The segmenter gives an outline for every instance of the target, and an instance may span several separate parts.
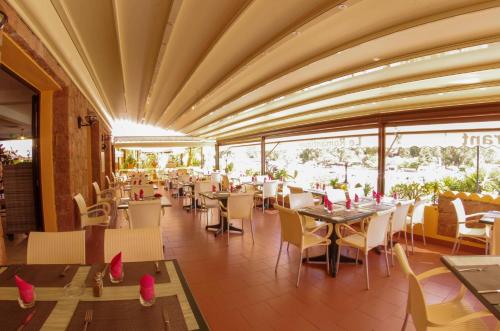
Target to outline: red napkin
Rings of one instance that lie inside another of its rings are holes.
[[[256,181],[256,177],[254,176],[252,176],[252,182],[255,182]]]
[[[332,202],[328,201],[328,206],[327,207],[329,211],[332,211],[333,207],[333,206]]]
[[[118,279],[121,278],[122,272],[122,254],[121,252],[114,256],[110,263],[110,272],[113,277]]]
[[[142,180],[140,180],[139,179],[138,184],[141,185]]]
[[[138,194],[136,193],[134,193],[134,200],[137,201],[139,200]]]
[[[398,199],[397,192],[394,192],[393,195],[393,199],[396,200]]]
[[[346,209],[351,209],[351,200],[349,199],[347,200],[346,201]]]
[[[134,185],[136,185],[136,181],[134,179],[133,184]]]
[[[140,189],[139,194],[140,199],[143,199],[144,197],[144,190],[142,189]]]
[[[233,184],[231,184],[230,189],[231,192],[234,192],[234,188]]]
[[[154,197],[158,197],[156,198],[163,196],[159,193],[155,193],[154,196]]]
[[[19,277],[20,276],[15,275],[15,281],[19,291],[19,296],[24,303],[29,303],[33,302],[34,298],[34,286],[25,281]]]
[[[329,209],[329,206],[330,202],[327,196],[325,194],[324,199],[324,204],[327,209]]]
[[[381,196],[378,192],[376,195],[376,203],[379,204],[380,204],[381,200]]]
[[[377,192],[373,190],[372,193],[372,197],[375,198],[377,197]]]
[[[191,178],[190,176],[189,181],[192,182],[192,177]]]
[[[271,180],[274,178],[270,175],[268,175],[268,179]]]
[[[155,278],[148,274],[145,274],[140,280],[140,293],[142,297],[145,301],[151,301],[155,296],[154,288],[155,282]]]
[[[216,192],[216,186],[214,185],[212,185],[212,192]]]
[[[356,194],[355,193],[354,202],[358,203],[359,201],[359,196]]]

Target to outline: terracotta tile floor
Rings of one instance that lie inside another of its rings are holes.
[[[324,265],[303,265],[299,289],[295,287],[298,263],[298,251],[291,246],[289,253],[283,254],[276,276],[274,270],[279,245],[280,233],[278,214],[264,213],[260,209],[253,212],[256,232],[254,245],[249,231],[242,235],[237,234],[231,235],[228,246],[226,237],[216,237],[205,229],[206,213],[187,212],[181,208],[179,199],[172,199],[174,206],[167,209],[162,219],[166,258],[177,259],[201,310],[212,330],[301,330],[400,330],[403,322],[407,292],[407,283],[397,265],[391,268],[391,277],[386,277],[383,255],[370,254],[371,289],[366,291],[363,266],[341,265],[337,278],[327,277]],[[443,275],[424,282],[426,298],[430,303],[440,302],[454,297],[460,283],[451,275]],[[439,260],[441,253],[450,253],[450,248],[431,244],[424,246],[418,241],[415,254],[410,256],[410,263],[417,273],[442,265]],[[102,230],[95,229],[87,234],[87,258],[89,263],[102,261]],[[18,259],[25,250],[25,241],[17,239],[14,243],[8,243],[8,253]],[[484,308],[470,293],[465,298],[478,310]],[[490,318],[487,323],[493,328],[496,320]],[[410,320],[407,330],[415,330]],[[11,263],[24,262],[10,259]],[[249,229],[249,224],[245,224],[245,229]]]

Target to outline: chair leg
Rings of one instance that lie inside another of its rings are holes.
[[[414,254],[414,227],[412,223],[411,228],[411,240],[412,250],[412,254]]]
[[[460,248],[461,242],[461,237],[459,237],[457,246],[456,251],[455,253],[458,254]]]
[[[386,263],[387,275],[389,278],[390,274],[390,270],[389,266],[387,250],[388,250],[387,243],[384,248],[385,252],[385,259]],[[392,248],[391,251],[391,255],[393,255],[392,252]]]
[[[424,246],[426,245],[425,230],[424,223],[420,224],[422,225],[422,234]]]
[[[407,328],[406,327],[408,321],[408,317],[409,317],[408,311],[406,311],[404,321],[402,326],[401,331],[403,331]]]
[[[303,256],[303,252],[301,249],[301,253],[300,256],[298,272],[297,279],[296,287],[298,288],[299,286],[300,277],[302,262]]]
[[[408,255],[408,246],[407,233],[405,228],[404,233],[405,245],[406,255]]]
[[[452,248],[451,255],[454,255],[456,248],[458,240],[458,236],[457,239],[456,237]]]
[[[308,264],[309,262],[309,249],[306,249],[306,260]]]
[[[228,218],[227,220],[227,245],[229,245],[230,227],[230,223]]]
[[[336,272],[337,274],[339,270],[340,254],[341,246],[339,244],[337,253],[336,268]]]
[[[366,279],[366,285],[368,291],[370,289],[369,282],[369,278],[368,261],[368,252],[366,252],[365,255],[365,263]]]
[[[328,245],[324,246],[326,247],[326,260],[327,270],[327,274],[330,274],[330,268],[329,251],[329,247]]]
[[[287,254],[289,251],[289,242],[287,242]]]
[[[393,236],[394,235],[390,234],[390,240],[391,256],[391,266],[395,267],[394,266],[394,253],[393,248],[394,250],[393,240]]]
[[[278,255],[276,264],[275,269],[275,273],[277,273],[277,270],[281,254],[283,244],[283,240],[282,242],[281,240],[280,247]]]
[[[358,247],[356,254],[356,262],[355,260],[356,266],[358,264],[359,254],[359,249]]]
[[[254,227],[252,219],[250,219],[251,234],[252,236],[252,242],[254,245],[254,231],[253,227]],[[243,227],[243,221],[242,223],[242,229]]]

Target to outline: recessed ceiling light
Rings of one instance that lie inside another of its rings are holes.
[[[338,9],[343,10],[349,7],[348,6],[348,5],[344,3],[340,4],[337,6]]]
[[[373,60],[374,61],[376,62],[381,60],[382,59],[378,57],[374,57]]]
[[[296,30],[298,31],[293,31],[292,34],[292,36],[297,36],[301,34],[301,31],[300,31]]]
[[[444,95],[444,93],[438,93],[439,97],[440,96]]]

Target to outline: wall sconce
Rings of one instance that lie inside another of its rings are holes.
[[[85,118],[85,122],[84,119],[80,116],[79,115],[77,119],[78,123],[78,127],[79,129],[84,126],[92,126],[92,124],[98,121],[98,119],[96,115],[86,115]]]
[[[2,30],[7,23],[8,22],[8,18],[6,14],[2,11],[0,11],[0,30]]]

